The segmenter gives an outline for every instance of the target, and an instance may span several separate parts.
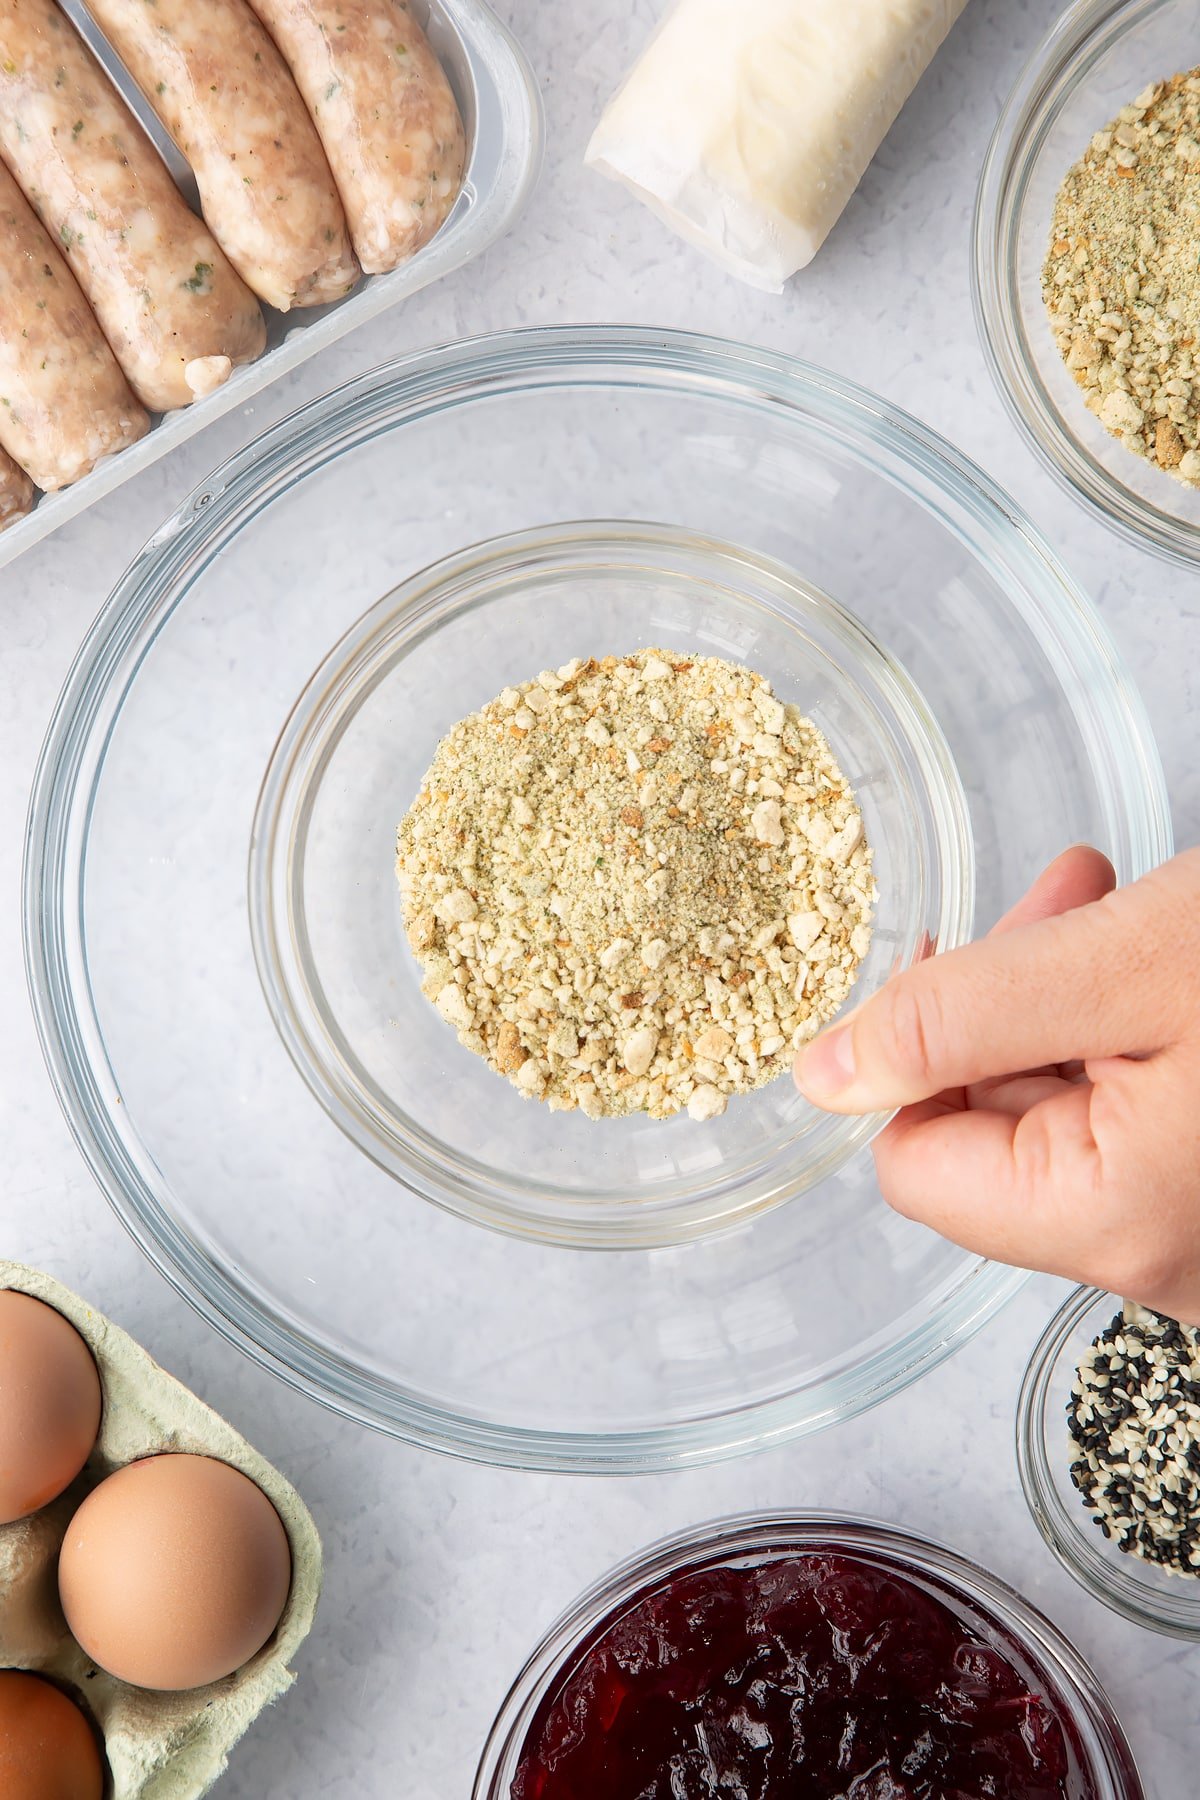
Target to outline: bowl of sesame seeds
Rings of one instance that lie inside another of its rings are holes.
[[[1077,0],[1060,17],[1027,64],[1003,109],[981,172],[974,223],[973,292],[980,342],[1001,397],[1030,445],[1049,470],[1125,536],[1186,565],[1200,561],[1200,218],[1195,197],[1200,161],[1200,44],[1193,0]]]
[[[1074,1291],[1051,1320],[1029,1363],[1018,1404],[1017,1445],[1020,1477],[1034,1521],[1059,1562],[1094,1596],[1132,1622],[1183,1639],[1200,1641],[1200,1331],[1159,1316],[1107,1292],[1082,1287]]]

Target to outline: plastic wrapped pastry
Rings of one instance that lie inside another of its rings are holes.
[[[848,201],[889,128],[965,5],[967,0],[678,0],[601,118],[587,151],[588,164],[625,182],[673,228],[751,285],[774,291],[813,258]]]

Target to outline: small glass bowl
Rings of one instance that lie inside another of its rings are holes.
[[[1034,1352],[1023,1381],[1017,1409],[1017,1449],[1020,1478],[1035,1523],[1058,1560],[1081,1585],[1110,1608],[1135,1623],[1172,1636],[1200,1642],[1200,1580],[1170,1572],[1121,1549],[1101,1532],[1070,1479],[1071,1458],[1066,1409],[1080,1358],[1125,1304],[1119,1296],[1092,1288],[1078,1288],[1052,1318]]]
[[[664,1245],[739,1222],[814,1187],[869,1141],[883,1119],[836,1117],[807,1105],[787,1078],[732,1101],[721,1119],[700,1124],[680,1113],[665,1124],[642,1115],[596,1123],[530,1103],[459,1045],[420,990],[421,969],[405,942],[394,868],[394,828],[415,797],[437,742],[461,716],[570,653],[600,656],[652,646],[751,663],[818,723],[863,807],[879,890],[872,944],[851,996],[859,1004],[901,967],[966,939],[974,912],[974,865],[967,801],[943,735],[909,677],[848,612],[781,564],[692,533],[616,520],[513,534],[445,559],[394,590],[349,631],[307,684],[274,750],[251,837],[250,910],[259,975],[277,1028],[314,1096],[350,1139],[410,1190],[469,1219],[548,1241],[595,1248]]]
[[[1097,132],[1146,85],[1200,62],[1200,37],[1194,0],[1075,0],[1030,58],[1002,112],[982,168],[974,220],[973,289],[976,318],[982,349],[1007,408],[1045,465],[1125,536],[1186,565],[1200,561],[1200,494],[1121,446],[1090,411],[1060,356],[1041,295],[1041,269],[1047,252],[1055,197],[1062,180]]]
[[[528,1733],[545,1701],[571,1670],[587,1641],[608,1618],[686,1571],[732,1563],[756,1563],[797,1553],[846,1555],[910,1580],[927,1589],[985,1638],[1000,1635],[1010,1656],[1015,1646],[1028,1664],[1026,1675],[1042,1687],[1073,1732],[1078,1775],[1091,1777],[1095,1800],[1144,1800],[1144,1791],[1127,1742],[1106,1695],[1087,1663],[1055,1627],[1009,1586],[965,1558],[935,1542],[874,1521],[816,1510],[785,1514],[744,1514],[689,1529],[635,1555],[590,1587],[550,1628],[516,1679],[491,1730],[475,1778],[472,1800],[508,1800]]]

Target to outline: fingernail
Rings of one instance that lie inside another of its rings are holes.
[[[795,1068],[795,1081],[802,1094],[818,1104],[841,1093],[855,1078],[856,1066],[851,1029],[843,1027],[823,1033],[798,1056]]]

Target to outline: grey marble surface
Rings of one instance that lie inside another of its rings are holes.
[[[781,1503],[831,1504],[876,1514],[943,1537],[1020,1586],[1060,1622],[1096,1666],[1128,1728],[1153,1800],[1186,1800],[1195,1790],[1197,1652],[1125,1625],[1073,1586],[1044,1550],[1020,1499],[1011,1446],[1014,1397],[1026,1355],[1059,1290],[1036,1281],[974,1346],[901,1397],[859,1421],[749,1462],[685,1476],[612,1481],[521,1476],[443,1461],[364,1434],[278,1387],[202,1326],[139,1257],[94,1189],[65,1131],[39,1056],[23,986],[17,891],[27,794],[46,720],[75,648],[128,557],[207,468],[295,404],[395,353],[498,326],[615,319],[692,327],[781,348],[830,365],[912,409],[977,458],[1022,501],[1096,600],[1141,686],[1158,729],[1180,843],[1196,841],[1200,824],[1198,582],[1116,541],[1040,472],[1002,413],[979,359],[968,300],[968,230],[975,178],[994,114],[1020,63],[1059,10],[1058,0],[975,0],[894,130],[819,261],[780,298],[751,294],[682,249],[621,192],[582,171],[581,154],[596,109],[650,23],[654,0],[609,0],[601,6],[504,0],[501,9],[524,40],[544,88],[549,126],[547,169],[525,219],[484,261],[351,338],[250,408],[223,421],[19,561],[0,581],[0,1248],[56,1273],[113,1315],[277,1461],[305,1492],[326,1538],[329,1588],[298,1688],[245,1741],[221,1790],[231,1800],[269,1795],[337,1800],[455,1800],[468,1792],[478,1749],[512,1673],[548,1619],[608,1563],[663,1532],[723,1511]]]

